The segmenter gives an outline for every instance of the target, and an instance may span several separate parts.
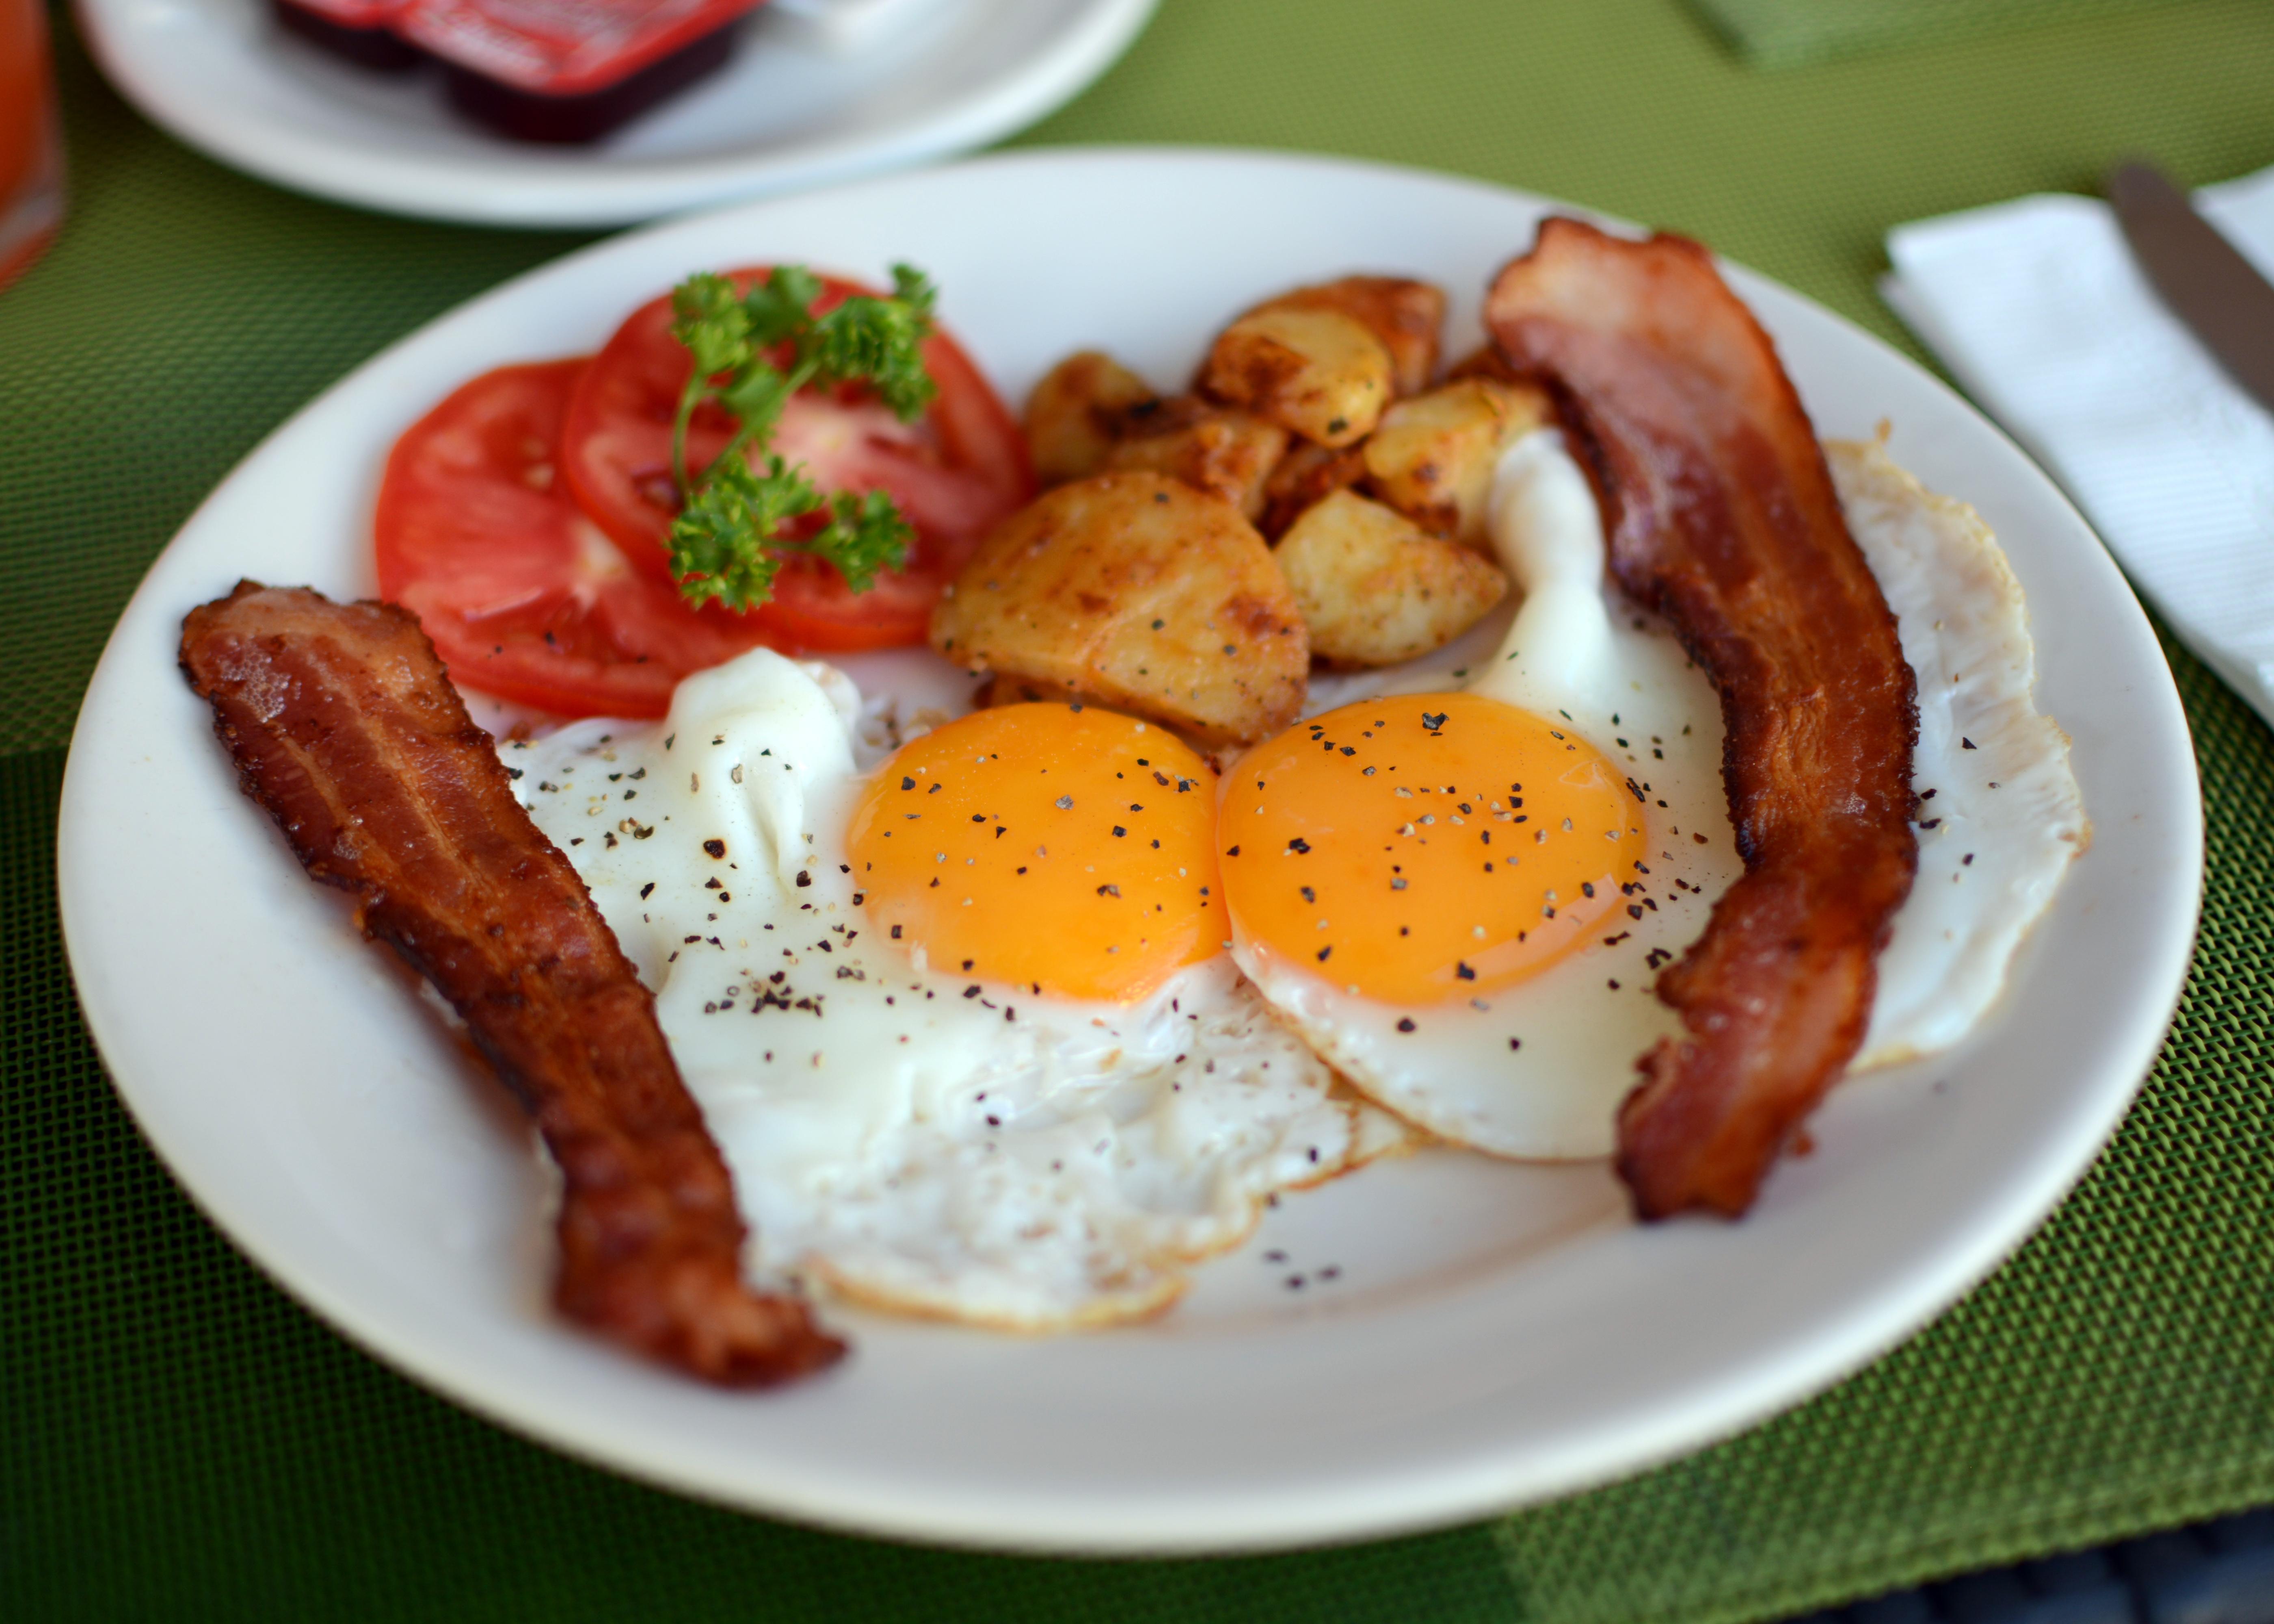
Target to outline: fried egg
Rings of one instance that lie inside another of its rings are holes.
[[[2048,906],[2069,862],[2090,846],[2090,828],[2061,728],[2034,708],[2035,660],[2022,590],[1988,526],[1970,506],[1931,493],[1873,442],[1828,442],[1827,460],[1852,530],[1898,620],[1901,649],[1916,678],[1919,731],[1913,785],[1920,798],[1917,878],[1879,961],[1879,991],[1856,1070],[1934,1055],[1959,1042],[1994,1006],[2026,934]]]
[[[759,1283],[796,1282],[885,1308],[1031,1332],[1129,1320],[1171,1304],[1196,1260],[1239,1244],[1267,1200],[1405,1145],[1404,1124],[1502,1157],[1563,1159],[1608,1154],[1637,1056],[1678,1026],[1653,989],[1742,869],[1726,809],[1718,697],[1667,629],[1607,585],[1600,515],[1559,432],[1544,429],[1506,452],[1492,485],[1488,530],[1523,598],[1511,620],[1427,663],[1313,685],[1318,711],[1224,772],[1161,727],[1083,704],[1018,704],[959,717],[960,695],[940,693],[900,739],[891,699],[926,688],[895,668],[867,702],[844,672],[758,650],[683,683],[664,723],[585,722],[505,748],[523,803],[576,865],[658,1001],[659,1019],[732,1170],[752,1233],[745,1264]],[[1971,510],[1928,494],[1872,445],[1828,450],[1852,529],[1888,597],[1920,686],[1920,880],[1895,923],[1859,1069],[1931,1053],[1962,1040],[1993,1005],[2014,954],[2088,832],[2059,730],[2035,711],[2026,613],[1995,542]]]
[[[1446,673],[1398,673],[1249,752],[1226,776],[1219,843],[1238,963],[1306,1041],[1372,1098],[1444,1139],[1508,1157],[1555,1159],[1608,1155],[1638,1057],[1679,1024],[1653,992],[1656,973],[1702,932],[1714,900],[1741,872],[1721,777],[1722,726],[1714,690],[1664,628],[1628,604],[1607,581],[1602,525],[1591,487],[1554,428],[1510,446],[1495,473],[1487,528],[1524,600],[1497,649]],[[1913,772],[1924,801],[1920,883],[1895,922],[1862,1064],[1915,1057],[1957,1042],[1995,1000],[2012,958],[2083,838],[2083,817],[2059,730],[2033,711],[2027,623],[2002,556],[1971,510],[1930,497],[1873,447],[1834,453],[1849,521],[1899,619],[1906,656],[1920,673],[1923,726]]]
[[[1230,962],[1214,860],[1215,773],[1199,756],[1158,728],[1090,708],[1045,704],[983,712],[936,727],[864,771],[861,696],[841,672],[759,650],[682,683],[662,724],[590,721],[505,749],[523,804],[572,861],[656,998],[660,1026],[731,1169],[752,1234],[745,1265],[759,1282],[800,1280],[878,1306],[1028,1331],[1100,1323],[1156,1312],[1182,1291],[1187,1263],[1239,1243],[1271,1193],[1327,1177],[1389,1139],[1336,1085],[1331,1071],[1276,1019]]]

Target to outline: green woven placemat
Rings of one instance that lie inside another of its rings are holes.
[[[2163,0],[1690,0],[1708,22],[1748,63],[1763,67],[1795,66],[1877,49],[1958,41],[2003,29],[2111,14],[2159,4]]]
[[[2204,938],[2175,1038],[2112,1150],[2051,1226],[1959,1310],[1862,1376],[1754,1433],[1630,1483],[1483,1527],[1333,1553],[1228,1561],[1097,1565],[948,1554],[819,1534],[695,1505],[580,1466],[492,1429],[368,1361],[268,1286],[186,1205],[124,1118],[76,1021],[55,935],[50,874],[54,795],[76,699],[126,592],[196,500],[266,430],[360,358],[467,295],[577,241],[389,221],[276,192],[191,156],[119,106],[65,43],[75,214],[56,252],[0,301],[0,940],[6,972],[0,1078],[0,1618],[1243,1620],[1747,1619],[2274,1498],[2274,1278],[2269,1015],[2274,738],[2188,659],[2177,660],[2210,792],[2210,899]],[[1482,175],[1694,232],[1903,343],[1871,291],[1888,224],[2029,191],[2085,185],[2118,151],[2148,149],[2196,182],[2274,163],[2274,14],[2254,0],[2200,0],[1766,77],[1747,72],[1674,0],[1170,1],[1126,62],[1031,139],[1197,140],[1345,151]]]

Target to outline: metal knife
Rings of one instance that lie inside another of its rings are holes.
[[[2197,337],[2233,380],[2268,410],[2274,410],[2274,289],[2214,226],[2196,213],[2186,193],[2154,165],[2135,160],[2120,164],[2108,175],[2107,192],[2134,255],[2165,304]]]

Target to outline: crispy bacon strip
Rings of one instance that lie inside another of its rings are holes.
[[[1875,960],[1916,868],[1909,771],[1916,729],[1914,678],[1900,650],[1895,620],[1847,528],[1812,428],[1768,338],[1696,243],[1669,236],[1629,243],[1570,219],[1549,220],[1532,253],[1504,268],[1488,296],[1487,322],[1506,361],[1555,385],[1604,500],[1612,574],[1627,593],[1664,613],[1719,690],[1726,727],[1724,778],[1746,873],[1717,904],[1701,938],[1659,978],[1658,996],[1682,1015],[1686,1037],[1663,1041],[1640,1062],[1643,1079],[1620,1108],[1618,1169],[1646,1219],[1700,1207],[1735,1216],[1748,1209],[1769,1166],[1846,1065],[1864,1034],[1875,989]]]
[[[312,591],[241,583],[229,597],[193,609],[184,620],[180,664],[192,688],[210,703],[245,793],[270,812],[312,877],[357,896],[365,934],[389,944],[464,1017],[475,1042],[532,1112],[565,1178],[555,1301],[563,1314],[640,1351],[722,1385],[764,1385],[792,1379],[835,1361],[844,1345],[817,1329],[801,1302],[752,1293],[739,1274],[743,1228],[727,1171],[666,1045],[647,992],[571,866],[517,805],[489,736],[474,726],[413,615],[390,604],[337,605]]]

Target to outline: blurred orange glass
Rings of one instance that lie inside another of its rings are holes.
[[[63,156],[43,0],[0,0],[0,286],[4,286],[39,257],[60,222],[63,210]]]

